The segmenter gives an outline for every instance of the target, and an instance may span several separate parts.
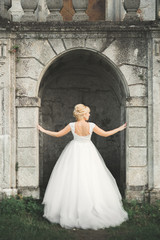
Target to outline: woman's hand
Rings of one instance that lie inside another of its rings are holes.
[[[127,123],[123,124],[123,125],[119,127],[119,131],[125,130],[124,129],[127,127]]]
[[[38,124],[37,126],[38,130],[42,131],[40,132],[45,132],[45,129],[43,128]]]

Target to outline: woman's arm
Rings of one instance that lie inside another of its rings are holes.
[[[40,131],[48,135],[55,137],[61,137],[69,133],[71,129],[70,125],[68,124],[65,128],[57,132],[53,132],[53,131],[46,130],[39,125],[37,127]]]
[[[127,123],[124,124],[118,128],[108,131],[104,131],[104,130],[100,128],[96,125],[95,126],[93,130],[95,133],[101,136],[106,137],[110,136],[118,132],[123,130],[127,127]]]

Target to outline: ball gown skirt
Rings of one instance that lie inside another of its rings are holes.
[[[128,219],[128,214],[124,209],[122,203],[122,198],[114,178],[106,166],[102,157],[91,140],[92,132],[95,124],[90,122],[90,134],[86,136],[80,136],[75,133],[75,122],[70,123],[70,124],[74,139],[68,143],[62,152],[52,171],[45,193],[42,204],[44,204],[44,214],[43,216],[53,223],[59,223],[62,227],[67,228],[97,229],[106,228],[113,226],[117,226]]]

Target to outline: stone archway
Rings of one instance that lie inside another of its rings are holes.
[[[125,80],[119,69],[105,56],[95,51],[92,51],[88,49],[73,49],[62,54],[53,61],[48,68],[42,78],[39,88],[39,96],[41,99],[41,104],[39,121],[45,128],[57,131],[63,128],[65,125],[74,120],[72,113],[74,105],[78,103],[83,103],[90,106],[91,110],[91,116],[90,121],[94,122],[100,127],[106,130],[112,129],[118,126],[125,121],[125,105],[126,97],[128,97],[129,93]],[[92,139],[102,156],[107,166],[115,178],[123,196],[124,194],[126,179],[125,138],[124,132],[105,139],[99,136],[93,134]],[[60,139],[49,137],[51,136],[40,134],[40,180],[41,194],[42,196],[52,170],[61,152],[65,146],[72,137],[71,133]]]

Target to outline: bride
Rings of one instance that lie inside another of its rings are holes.
[[[39,125],[38,124],[38,129],[44,133],[54,137],[61,137],[67,134],[71,131],[73,135],[73,139],[67,145],[62,152],[54,167],[49,180],[42,204],[44,204],[44,214],[43,216],[53,223],[59,223],[62,227],[67,228],[97,229],[106,228],[113,226],[117,226],[128,219],[128,213],[123,209],[122,198],[115,180],[114,178],[106,166],[102,157],[91,140],[92,131],[93,132],[103,137],[108,137],[126,128],[126,124],[123,125],[113,130],[105,131],[100,128],[94,123],[88,122],[90,115],[90,108],[82,104],[79,104],[75,106],[73,114],[77,121],[69,123],[65,128],[58,132],[46,130]]]

